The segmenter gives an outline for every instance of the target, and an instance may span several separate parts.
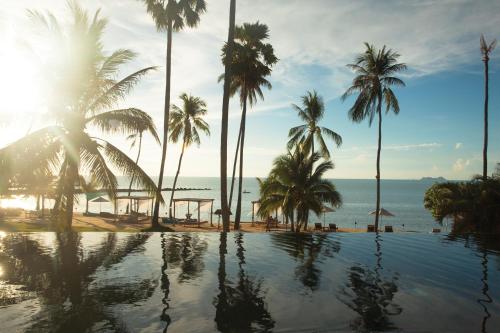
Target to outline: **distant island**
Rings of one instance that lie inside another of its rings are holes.
[[[442,182],[446,182],[448,180],[443,177],[423,177],[419,180],[424,181]]]

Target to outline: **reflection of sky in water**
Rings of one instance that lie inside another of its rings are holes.
[[[500,325],[500,256],[494,240],[448,239],[444,235],[406,234],[381,235],[377,242],[372,234],[295,235],[291,233],[227,235],[226,252],[221,255],[220,235],[213,233],[170,233],[145,235],[126,233],[82,233],[68,243],[59,235],[51,233],[11,234],[2,233],[0,237],[0,306],[0,319],[12,332],[24,328],[54,330],[68,318],[86,317],[91,325],[104,325],[110,329],[119,323],[130,331],[156,331],[164,329],[170,320],[169,331],[189,331],[242,330],[248,325],[275,330],[365,330],[388,329],[467,332],[476,331],[486,317],[485,309],[492,315],[484,321],[490,330]],[[482,278],[488,285],[487,294],[494,302],[482,302],[484,308],[478,305],[478,300],[486,299]],[[47,305],[65,302],[64,309]],[[30,253],[22,252],[29,247]]]

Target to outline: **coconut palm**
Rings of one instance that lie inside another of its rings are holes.
[[[356,73],[356,77],[353,79],[352,84],[342,96],[342,101],[354,94],[359,94],[349,112],[349,118],[354,122],[361,122],[368,118],[370,127],[374,118],[378,116],[378,137],[377,160],[376,164],[377,172],[376,176],[377,186],[376,208],[375,221],[375,229],[378,230],[380,203],[380,159],[382,136],[382,107],[385,103],[386,113],[392,111],[397,115],[400,110],[398,101],[391,87],[396,86],[402,87],[406,85],[402,80],[394,76],[408,67],[403,63],[398,63],[399,54],[384,45],[382,49],[378,50],[372,45],[365,43],[366,51],[358,55],[353,64],[346,65]]]
[[[127,138],[128,139],[126,140],[131,142],[130,147],[132,149],[137,145],[138,149],[137,152],[137,156],[135,162],[138,166],[141,154],[142,146],[142,142],[143,136],[145,131],[150,130],[150,132],[153,137],[158,144],[160,144],[160,140],[155,127],[151,127],[153,128],[141,128],[135,133],[130,134]],[[129,190],[128,194],[130,197],[133,182],[134,178],[131,178],[129,185]]]
[[[488,138],[488,113],[489,91],[489,60],[491,52],[493,51],[496,45],[496,39],[488,44],[485,39],[483,34],[481,35],[480,42],[480,49],[482,56],[482,60],[484,63],[485,87],[484,112],[484,134],[483,157],[483,180],[486,181],[488,176],[487,175],[487,160]]]
[[[222,107],[221,128],[220,168],[221,194],[221,207],[223,223],[223,231],[225,232],[229,231],[230,222],[229,217],[230,212],[227,199],[227,148],[228,126],[229,101],[230,95],[230,86],[232,75],[231,65],[228,61],[225,65],[224,82]],[[232,59],[233,55],[234,43],[235,19],[236,7],[236,0],[230,0],[228,37],[225,50],[227,58]]]
[[[194,143],[200,146],[200,138],[199,131],[203,131],[206,135],[210,135],[209,124],[202,118],[207,114],[206,103],[201,98],[188,95],[186,93],[182,93],[179,97],[183,103],[183,107],[179,109],[176,105],[172,105],[172,111],[170,121],[170,126],[172,130],[170,134],[170,141],[176,143],[180,140],[182,140],[182,146],[177,169],[172,188],[169,206],[169,216],[172,217],[172,204],[183,157],[186,148],[187,148]]]
[[[130,148],[133,149],[136,145],[138,146],[137,155],[135,162],[139,166],[139,160],[141,155],[142,145],[142,141],[144,133],[149,128],[141,128],[136,132],[131,134],[127,137],[127,141],[131,141]],[[160,144],[160,140],[155,128],[156,127],[150,128],[150,132],[153,137],[158,144]],[[134,177],[131,177],[129,184],[128,191],[128,196],[130,197],[134,180]],[[126,212],[129,213],[130,201],[127,205]]]
[[[129,177],[134,177],[134,183],[152,193],[156,192],[156,186],[147,174],[123,152],[108,141],[89,133],[88,128],[106,134],[132,134],[143,128],[153,131],[154,127],[151,117],[146,113],[136,108],[123,108],[110,110],[116,103],[124,98],[146,73],[150,72],[155,67],[147,67],[131,74],[120,80],[115,79],[121,66],[134,59],[135,53],[129,50],[120,49],[109,55],[103,51],[102,35],[106,26],[106,19],[101,18],[98,11],[90,18],[89,14],[74,2],[70,2],[69,6],[73,16],[73,23],[66,27],[51,14],[44,14],[34,11],[30,12],[30,16],[37,26],[40,33],[45,33],[56,40],[60,60],[54,63],[49,62],[45,67],[47,71],[48,86],[53,89],[51,105],[46,118],[54,123],[54,125],[40,129],[0,151],[0,159],[11,159],[11,164],[29,164],[35,169],[55,171],[58,175],[54,211],[65,229],[71,228],[75,187],[79,185],[79,174],[88,174],[92,176],[99,187],[105,189],[110,198],[114,199],[117,186],[117,180],[110,167]]]
[[[206,4],[205,0],[142,0],[146,5],[147,11],[152,17],[158,31],[167,32],[166,79],[164,106],[163,139],[162,150],[162,156],[157,191],[152,220],[153,227],[159,227],[159,208],[162,196],[161,191],[162,187],[165,163],[167,149],[169,126],[170,104],[171,76],[171,71],[172,37],[173,32],[178,32],[182,30],[186,27],[196,27],[200,20],[200,15],[206,11]]]
[[[232,68],[232,75],[230,89],[231,96],[239,92],[242,115],[239,134],[240,138],[238,147],[239,151],[239,172],[238,195],[234,228],[239,229],[241,214],[242,184],[243,178],[243,158],[245,134],[247,103],[253,106],[257,101],[257,97],[263,98],[262,86],[271,89],[271,83],[265,78],[271,74],[272,67],[278,60],[274,53],[272,45],[264,42],[269,38],[269,30],[266,24],[257,23],[245,23],[241,26],[236,26],[235,31],[235,48],[231,59],[227,54],[227,46],[223,50],[223,63],[230,61]],[[231,206],[232,192],[230,195],[229,207]],[[222,80],[223,76],[218,79]]]
[[[261,181],[260,194],[260,205],[258,213],[262,217],[267,216],[273,211],[278,208],[282,208],[284,214],[288,216],[292,222],[296,221],[296,226],[292,225],[292,230],[300,232],[301,228],[306,228],[309,218],[309,212],[313,211],[316,215],[320,215],[325,204],[329,204],[335,207],[339,207],[342,203],[342,199],[332,182],[323,178],[324,173],[334,168],[332,161],[324,161],[320,163],[314,168],[314,164],[319,161],[320,155],[317,153],[310,155],[308,151],[304,148],[304,144],[300,144],[293,153],[289,151],[287,154],[280,156],[274,161],[272,169],[267,180]]]
[[[288,149],[292,149],[294,145],[302,141],[304,142],[306,149],[311,151],[311,155],[315,153],[315,140],[319,145],[321,154],[323,158],[328,159],[330,158],[330,153],[326,144],[324,136],[325,136],[333,140],[338,148],[342,143],[342,137],[332,130],[318,125],[324,115],[325,107],[322,97],[318,95],[316,91],[308,92],[302,97],[302,108],[292,103],[292,108],[296,111],[299,117],[305,124],[291,128],[289,132],[290,139],[288,143]]]

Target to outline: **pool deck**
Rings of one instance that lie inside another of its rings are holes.
[[[80,213],[75,213],[73,219],[73,229],[76,231],[96,231],[119,232],[138,232],[147,230],[151,225],[151,220],[147,219],[137,222],[116,221],[112,218],[106,218],[98,216],[84,216]],[[0,231],[11,232],[32,232],[55,231],[48,219],[36,218],[30,218],[23,215],[16,216],[4,217],[0,218]],[[216,222],[211,227],[209,222],[204,222],[198,227],[195,223],[194,225],[170,224],[167,225],[161,224],[171,231],[178,232],[220,232],[222,229],[222,222],[219,229]],[[264,224],[253,224],[250,222],[241,222],[241,231],[245,232],[262,233],[267,232]],[[356,228],[339,228],[337,232],[366,232],[366,229]],[[281,224],[278,228],[272,228],[270,232],[276,232],[287,231]],[[321,232],[319,231],[314,231],[314,226],[310,225],[307,232]]]

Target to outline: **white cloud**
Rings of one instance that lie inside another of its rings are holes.
[[[463,144],[460,142],[459,142],[455,144],[455,149],[457,149],[457,150],[461,148],[462,148]]]
[[[453,171],[458,172],[459,172],[463,171],[466,167],[470,165],[470,161],[469,159],[465,160],[461,158],[458,158],[453,165]]]
[[[433,150],[434,148],[438,148],[442,146],[442,144],[436,143],[421,143],[423,144],[418,144],[398,145],[387,145],[382,148],[386,150],[405,151],[419,149],[424,149]]]

